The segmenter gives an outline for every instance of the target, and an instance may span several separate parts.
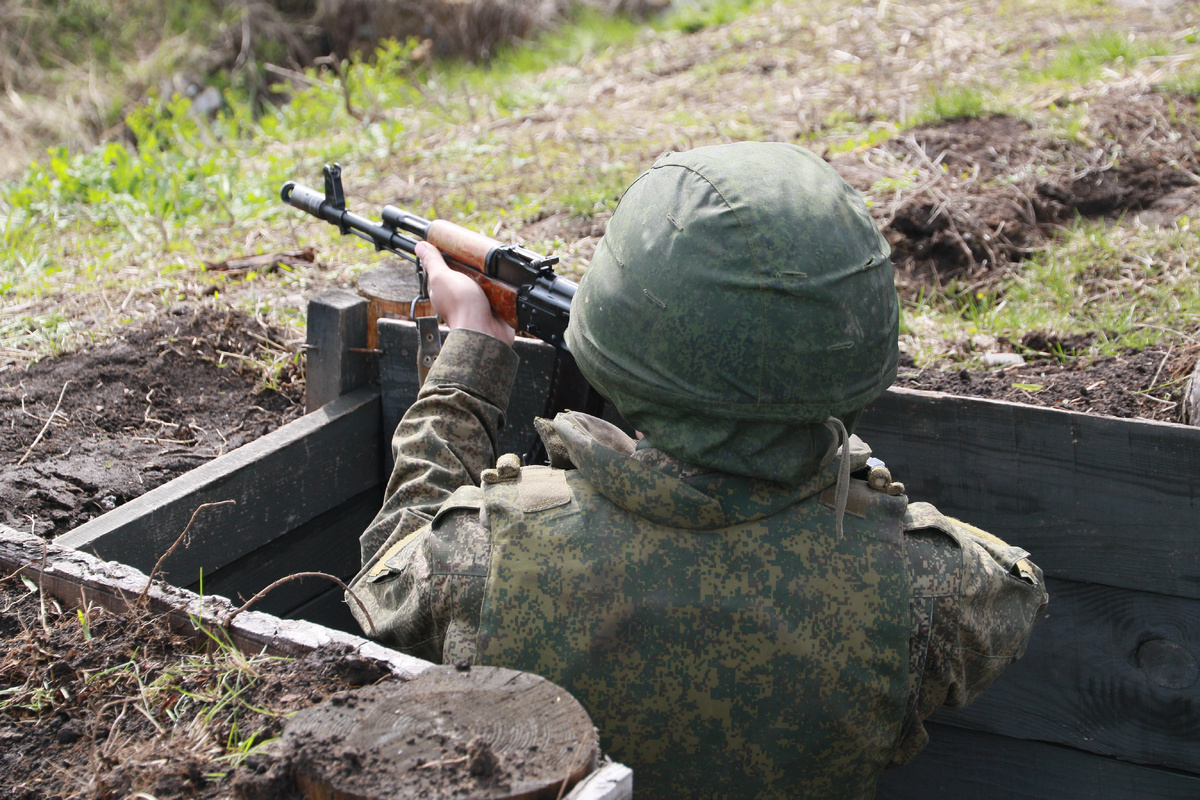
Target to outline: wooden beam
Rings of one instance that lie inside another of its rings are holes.
[[[93,603],[116,613],[124,613],[139,599],[148,582],[147,574],[123,564],[103,560],[0,524],[0,575],[6,576],[20,571],[51,596],[70,604]],[[350,645],[363,656],[386,662],[395,675],[411,677],[434,665],[428,662],[403,654],[362,638],[301,620],[286,620],[256,611],[246,611],[236,617],[226,630],[233,644],[245,653],[300,657],[322,645],[342,643]],[[152,614],[164,616],[173,628],[203,641],[197,625],[213,630],[223,627],[223,621],[235,607],[228,599],[214,595],[200,596],[157,580],[146,593],[145,606]]]
[[[1049,579],[1050,601],[1046,617],[1037,624],[1027,653],[969,707],[962,710],[941,709],[934,717],[939,722],[1022,738],[1038,739],[1143,764],[1170,767],[1200,774],[1200,662],[1200,601],[1142,592]]]
[[[1200,777],[1157,768],[1129,764],[1116,759],[1097,756],[1061,746],[930,724],[931,743],[911,764],[883,773],[878,783],[877,800],[1067,800],[1177,800],[1200,797]]]
[[[341,396],[366,385],[370,376],[370,362],[366,351],[368,344],[368,301],[349,290],[335,289],[320,294],[309,301],[307,323],[306,387],[305,401],[306,411],[310,413]]]
[[[1048,576],[1200,599],[1200,535],[1196,523],[1200,509],[1200,429],[1176,424],[1118,419],[1019,404],[892,388],[867,409],[856,431],[891,468],[894,478],[905,483],[911,500],[931,501],[945,513],[965,519],[1029,550]]]
[[[184,530],[199,505],[232,499],[237,503],[200,510],[190,531],[191,546],[178,548],[164,564],[165,574],[177,583],[193,583],[203,570],[208,577],[245,554],[300,526],[332,508],[379,485],[383,479],[379,397],[375,391],[362,388],[259,439],[199,467],[57,538],[58,544],[90,552],[148,572]],[[357,544],[349,541],[347,548],[356,552]]]

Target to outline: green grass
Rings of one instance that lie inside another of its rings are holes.
[[[1044,79],[1076,83],[1084,83],[1095,78],[1105,68],[1128,67],[1147,57],[1164,55],[1170,50],[1165,43],[1134,38],[1132,34],[1119,30],[1113,30],[1097,34],[1078,42],[1066,43],[1058,52],[1051,63],[1035,77]]]
[[[922,325],[940,330],[945,340],[969,340],[973,337],[1005,337],[1015,342],[1027,331],[1046,330],[1060,335],[1094,332],[1099,335],[1087,355],[1111,355],[1135,348],[1145,348],[1166,338],[1183,344],[1200,326],[1200,277],[1192,266],[1200,255],[1200,240],[1186,220],[1173,227],[1140,231],[1096,222],[1081,222],[1064,231],[1059,241],[1023,265],[1016,275],[993,291],[973,293],[951,285],[945,292],[924,294],[906,305],[904,333],[914,337],[922,333]],[[944,354],[934,345],[925,345],[914,355],[922,367],[934,363]]]
[[[346,59],[337,70],[308,70],[311,86],[259,114],[233,81],[225,81],[226,109],[213,122],[198,121],[179,100],[147,103],[128,118],[138,146],[119,140],[85,152],[55,148],[17,180],[0,186],[0,347],[43,354],[83,344],[104,331],[80,323],[69,302],[90,303],[95,315],[119,324],[181,301],[230,303],[296,329],[303,326],[305,297],[320,288],[351,283],[358,273],[379,263],[374,250],[280,203],[277,189],[288,178],[318,187],[323,162],[343,163],[351,209],[376,218],[380,203],[396,203],[425,216],[444,217],[507,238],[532,221],[554,214],[603,219],[627,185],[661,153],[740,137],[797,140],[830,157],[868,152],[915,125],[1003,112],[1073,141],[1085,133],[1087,105],[1059,107],[1043,100],[1080,83],[1135,67],[1150,56],[1197,54],[1197,43],[1166,28],[1130,39],[1127,21],[1110,6],[1090,0],[1008,3],[1025,25],[985,51],[993,61],[924,76],[903,107],[891,103],[887,74],[872,60],[876,42],[899,38],[883,28],[872,41],[871,25],[908,24],[895,8],[884,19],[852,4],[718,0],[685,5],[647,24],[582,10],[567,24],[522,46],[501,48],[486,66],[457,61],[426,63],[415,42],[387,43],[371,58]],[[944,324],[947,336],[1012,335],[1033,327],[1098,326],[1117,332],[1112,347],[1187,325],[1200,290],[1175,268],[1149,279],[1135,272],[1081,275],[1081,263],[1096,269],[1128,250],[1173,263],[1196,252],[1195,234],[1073,230],[983,299],[952,285],[913,303],[908,313]],[[318,247],[319,266],[233,282],[203,270],[205,262],[308,245]],[[950,38],[994,40],[994,16],[977,8],[954,19]],[[1186,92],[1200,87],[1195,58],[1168,62],[1163,87]],[[561,250],[569,274],[580,275],[590,252],[551,237],[532,246]],[[918,178],[898,173],[872,185],[867,202],[886,202]],[[173,0],[151,16],[156,31],[172,32],[187,21]],[[1117,287],[1111,309],[1079,287],[1091,280]],[[932,40],[912,39],[913,62],[930,63],[940,56]],[[849,98],[843,80],[884,86],[877,98]],[[758,68],[769,59],[785,66],[770,74]],[[1048,46],[1046,25],[1065,32]],[[263,363],[265,380],[281,367]],[[860,60],[834,58],[834,49]]]

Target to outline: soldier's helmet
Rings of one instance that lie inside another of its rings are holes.
[[[796,145],[745,141],[664,156],[629,187],[614,214],[574,300],[567,341],[584,374],[654,446],[687,462],[735,473],[786,481],[801,480],[812,468],[813,451],[829,444],[822,425],[831,417],[848,420],[893,383],[897,364],[898,307],[888,246],[871,219],[860,195],[820,158]],[[800,463],[780,463],[784,449],[801,445]]]

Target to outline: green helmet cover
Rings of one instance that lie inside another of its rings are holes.
[[[894,381],[897,363],[898,307],[888,246],[871,219],[860,195],[820,158],[797,145],[743,141],[664,156],[630,186],[618,206],[575,296],[566,340],[583,373],[645,437],[643,442],[691,464],[791,484],[812,474],[832,439],[824,423],[831,415],[849,421]]]

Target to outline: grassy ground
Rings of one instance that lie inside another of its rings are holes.
[[[0,189],[0,355],[10,366],[111,335],[120,325],[183,301],[229,303],[301,332],[306,298],[323,287],[352,284],[358,273],[380,262],[372,250],[279,202],[277,189],[289,178],[318,187],[323,162],[343,163],[350,207],[370,217],[386,202],[561,254],[566,275],[583,273],[603,225],[626,185],[665,151],[742,139],[794,140],[842,163],[878,163],[889,145],[917,126],[998,112],[1014,116],[1044,139],[1078,144],[1104,136],[1088,115],[1096,99],[1120,91],[1169,91],[1180,119],[1193,120],[1200,83],[1200,32],[1185,4],[1159,11],[1094,0],[1008,0],[1004,2],[725,2],[683,5],[648,25],[591,13],[530,44],[502,52],[487,66],[430,61],[416,43],[386,45],[374,59],[296,76],[291,101],[257,115],[230,89],[222,115],[212,122],[190,116],[185,102],[139,111],[129,121],[139,146],[114,142],[89,151],[57,149]],[[956,278],[906,292],[905,347],[921,364],[968,358],[1036,327],[1058,331],[1104,330],[1084,355],[1169,339],[1186,345],[1200,335],[1200,281],[1191,267],[1200,255],[1196,224],[1186,215],[1160,227],[1109,219],[1069,225],[983,289]],[[318,263],[229,279],[206,268],[206,263],[316,246]],[[915,187],[917,173],[889,172],[864,189],[877,211]],[[981,341],[970,355],[946,342]]]

